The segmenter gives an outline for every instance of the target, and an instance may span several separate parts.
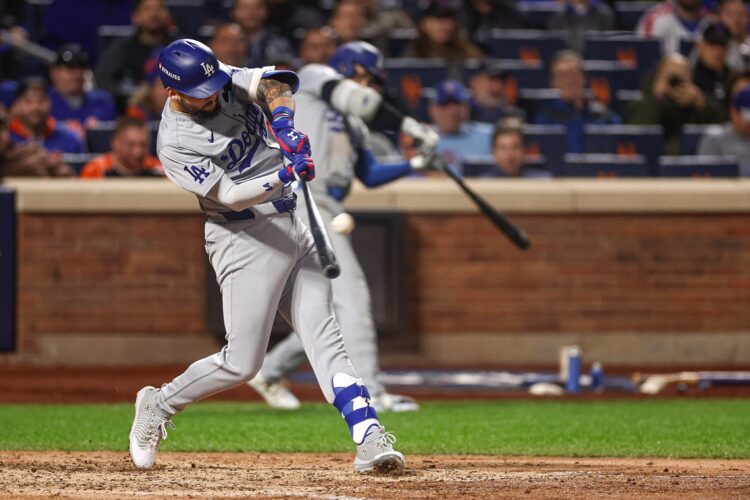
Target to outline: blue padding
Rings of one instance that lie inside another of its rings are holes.
[[[355,383],[341,390],[335,397],[333,404],[341,413],[343,413],[346,405],[357,397],[363,397],[369,400],[370,396],[366,387]]]
[[[370,405],[353,411],[344,417],[350,429],[355,425],[364,421],[368,419],[378,419],[376,412]]]
[[[287,70],[273,70],[269,71],[265,71],[263,74],[263,78],[268,78],[273,79],[286,84],[290,85],[292,92],[296,93],[299,87],[299,77],[295,72]]]

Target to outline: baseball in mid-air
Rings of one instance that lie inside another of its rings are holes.
[[[351,233],[354,229],[356,224],[354,219],[349,213],[343,212],[332,218],[331,223],[332,229],[339,233],[343,235],[347,235]]]

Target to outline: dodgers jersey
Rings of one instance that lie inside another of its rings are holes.
[[[300,87],[296,95],[295,127],[309,137],[315,167],[316,179],[310,186],[313,190],[326,196],[328,186],[348,189],[355,174],[354,167],[359,157],[359,150],[371,148],[369,130],[363,121],[355,116],[341,114],[330,106],[322,97],[322,90],[325,83],[334,80],[340,80],[344,77],[328,66],[317,64],[308,64],[299,70]]]
[[[218,100],[219,111],[209,117],[201,118],[176,111],[170,108],[170,99],[165,103],[157,138],[157,152],[167,177],[182,188],[197,195],[203,211],[210,217],[233,210],[205,196],[224,174],[238,184],[279,171],[284,161],[280,148],[273,134],[269,132],[267,120],[260,106],[251,100],[248,91],[253,73],[264,69],[231,68],[231,84],[225,87]],[[291,187],[285,187],[267,201],[283,197],[291,191]]]

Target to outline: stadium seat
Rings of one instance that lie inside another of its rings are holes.
[[[612,107],[618,91],[623,90],[637,90],[640,85],[638,74],[630,67],[616,61],[602,60],[588,60],[584,62],[584,69],[586,76],[588,86],[596,99],[609,107]]]
[[[490,43],[490,55],[497,58],[508,59],[518,59],[525,62],[534,63],[550,61],[554,54],[567,46],[561,33],[552,31],[520,30],[493,30]]]
[[[548,88],[536,89],[530,89],[520,88],[518,95],[519,95],[518,104],[527,114],[528,117],[533,117],[536,112],[551,101],[559,97],[559,92],[555,89]]]
[[[516,59],[486,59],[482,62],[493,64],[492,65],[507,71],[513,78],[518,88],[536,89],[545,88],[549,85],[549,78],[542,62],[527,62]],[[464,73],[466,82],[476,72],[480,63],[477,61],[469,60],[464,63]]]
[[[655,67],[661,58],[661,49],[660,42],[655,39],[645,39],[633,34],[624,34],[620,32],[599,32],[586,35],[584,54],[584,60],[606,60],[617,61],[636,70],[638,82],[644,74]]]
[[[685,56],[690,57],[693,50],[697,41],[697,38],[684,38],[680,40],[679,48],[679,52]]]
[[[417,35],[417,31],[415,29],[407,28],[401,28],[399,29],[394,29],[389,32],[388,39],[388,49],[390,57],[401,57]]]
[[[644,156],[652,172],[656,172],[659,157],[663,151],[663,128],[658,125],[586,125],[584,129],[585,135],[584,139],[585,151],[589,153],[601,153],[614,154],[621,157]]]
[[[689,156],[660,156],[658,166],[658,175],[661,177],[692,177],[701,178],[724,177],[739,177],[739,166],[736,157],[716,156],[701,156],[691,155]]]
[[[205,23],[207,15],[206,5],[206,0],[167,0],[167,5],[174,21],[178,29],[179,33],[192,37],[196,34],[201,26]]]
[[[99,154],[90,153],[78,154],[65,153],[61,155],[61,161],[70,165],[75,171],[77,175],[80,175],[83,166]]]
[[[384,66],[387,74],[387,85],[399,94],[413,108],[418,108],[421,90],[426,87],[434,87],[440,82],[447,78],[447,65],[442,59],[424,59],[406,58],[394,59],[390,58],[385,60]]]
[[[567,131],[565,125],[548,125],[526,124],[523,131],[525,140],[527,160],[542,165],[548,170],[556,174],[562,169],[563,163],[563,158],[567,149]]]
[[[618,27],[620,30],[627,31],[634,31],[639,20],[645,11],[662,2],[652,1],[616,1],[614,4],[614,9],[616,14]]]
[[[643,93],[639,90],[617,90],[615,93],[615,98],[612,104],[612,109],[621,116],[624,116],[631,102],[640,101],[643,97]]]
[[[650,177],[650,170],[645,158],[641,155],[635,155],[628,158],[613,154],[594,154],[590,153],[580,154],[568,154],[564,157],[565,162],[561,174],[565,177],[596,177],[603,178],[626,177]]]
[[[91,153],[99,154],[107,152],[111,150],[111,140],[115,126],[115,122],[112,121],[108,122],[101,121],[86,129],[86,135],[88,150]]]
[[[126,38],[133,35],[135,32],[135,27],[131,25],[100,25],[97,31],[97,49],[99,54],[103,54],[107,46],[113,41],[120,38]]]
[[[495,162],[493,156],[489,155],[469,155],[464,158],[462,169],[464,177],[505,177],[504,173],[495,167]],[[548,177],[549,175],[546,171],[545,161],[544,157],[526,157],[525,162],[525,166],[530,169],[539,174],[538,177]]]
[[[711,131],[719,131],[722,129],[722,125],[711,124],[707,125],[691,124],[687,124],[682,127],[680,145],[680,155],[693,155],[697,154],[698,145],[702,136]]]

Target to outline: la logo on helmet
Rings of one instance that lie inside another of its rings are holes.
[[[214,66],[208,63],[204,62],[200,64],[205,73],[205,76],[208,77],[212,76],[215,72]]]

